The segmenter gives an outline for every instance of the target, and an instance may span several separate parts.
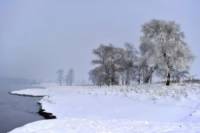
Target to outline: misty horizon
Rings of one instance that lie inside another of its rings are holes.
[[[57,76],[55,72],[59,69],[64,69],[66,73],[71,68],[73,68],[75,72],[75,78],[77,82],[87,81],[89,80],[88,71],[92,68],[91,61],[94,57],[91,51],[101,44],[107,44],[112,43],[113,45],[123,47],[124,43],[128,42],[135,45],[138,48],[141,31],[141,27],[144,23],[154,19],[161,19],[169,21],[174,21],[181,25],[181,29],[185,34],[185,41],[187,42],[195,56],[195,59],[191,69],[191,75],[194,75],[199,78],[200,77],[199,64],[200,63],[199,54],[200,47],[197,40],[200,33],[198,30],[198,25],[200,21],[199,15],[197,14],[199,1],[195,0],[189,1],[185,0],[165,1],[154,0],[146,1],[142,0],[130,1],[132,0],[120,1],[96,1],[88,0],[83,2],[73,1],[60,1],[46,0],[42,1],[36,0],[21,0],[17,1],[9,0],[9,1],[0,1],[0,15],[1,19],[0,26],[0,77],[7,77],[24,78],[40,80],[55,80]]]

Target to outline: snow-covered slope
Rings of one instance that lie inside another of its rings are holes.
[[[198,84],[188,84],[186,85],[173,85],[169,87],[161,85],[147,85],[123,86],[105,87],[83,86],[64,87],[52,86],[46,86],[46,89],[30,89],[12,92],[14,94],[22,95],[45,96],[40,102],[44,110],[53,114],[59,119],[53,120],[39,121],[17,129],[10,133],[27,133],[31,132],[43,133],[47,132],[60,133],[80,133],[78,132],[85,133],[119,133],[160,133],[191,133],[200,131],[200,105],[199,107],[200,87]]]

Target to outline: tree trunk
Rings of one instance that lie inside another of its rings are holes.
[[[152,75],[154,71],[154,68],[150,68],[150,70],[148,70],[148,71],[145,77],[144,76],[144,81],[142,82],[147,83],[151,83],[152,81]]]
[[[168,71],[167,77],[166,86],[169,86],[170,84],[170,78],[171,76],[169,72]]]
[[[127,69],[126,74],[125,85],[130,85],[130,73]]]

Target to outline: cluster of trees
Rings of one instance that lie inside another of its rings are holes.
[[[94,69],[90,71],[90,78],[94,84],[99,85],[116,85],[121,83],[122,84],[130,84],[131,79],[135,78],[133,77],[137,71],[134,71],[136,66],[136,61],[138,57],[137,56],[137,52],[135,48],[131,45],[127,43],[126,45],[125,43],[125,48],[119,48],[115,47],[111,44],[107,46],[102,44],[96,49],[93,52],[98,58],[92,61],[92,63],[97,65]]]
[[[166,85],[170,85],[170,80],[176,81],[180,81],[181,78],[186,76],[189,72],[189,67],[194,58],[187,44],[184,40],[184,34],[181,30],[179,25],[172,21],[156,20],[152,20],[146,23],[142,27],[142,34],[140,38],[140,45],[138,50],[132,45],[127,42],[123,48],[113,46],[112,44],[106,45],[101,44],[98,48],[94,49],[93,52],[97,57],[91,62],[96,66],[90,72],[90,78],[94,84],[99,85],[117,85],[121,84],[124,85],[128,85],[132,82],[145,83],[150,83],[154,74],[155,74],[162,78],[166,79]]]
[[[69,69],[66,75],[64,74],[64,70],[63,69],[59,69],[57,72],[57,77],[58,75],[57,79],[58,83],[60,86],[64,85],[64,83],[68,86],[72,86],[74,82],[74,70],[73,69]]]

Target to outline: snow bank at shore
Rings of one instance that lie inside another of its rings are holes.
[[[29,89],[11,92],[13,94],[35,96],[44,96],[40,102],[43,109],[47,112],[53,113],[58,119],[56,120],[49,120],[36,122],[17,129],[11,132],[12,133],[24,132],[29,133],[35,132],[40,133],[50,132],[57,133],[80,133],[119,133],[159,133],[191,133],[200,131],[200,109],[199,105],[200,91],[200,85],[196,84],[187,84],[183,85],[173,85],[169,87],[161,85],[149,85],[121,86],[106,87],[84,86],[61,87],[55,86],[46,86],[46,89]]]

